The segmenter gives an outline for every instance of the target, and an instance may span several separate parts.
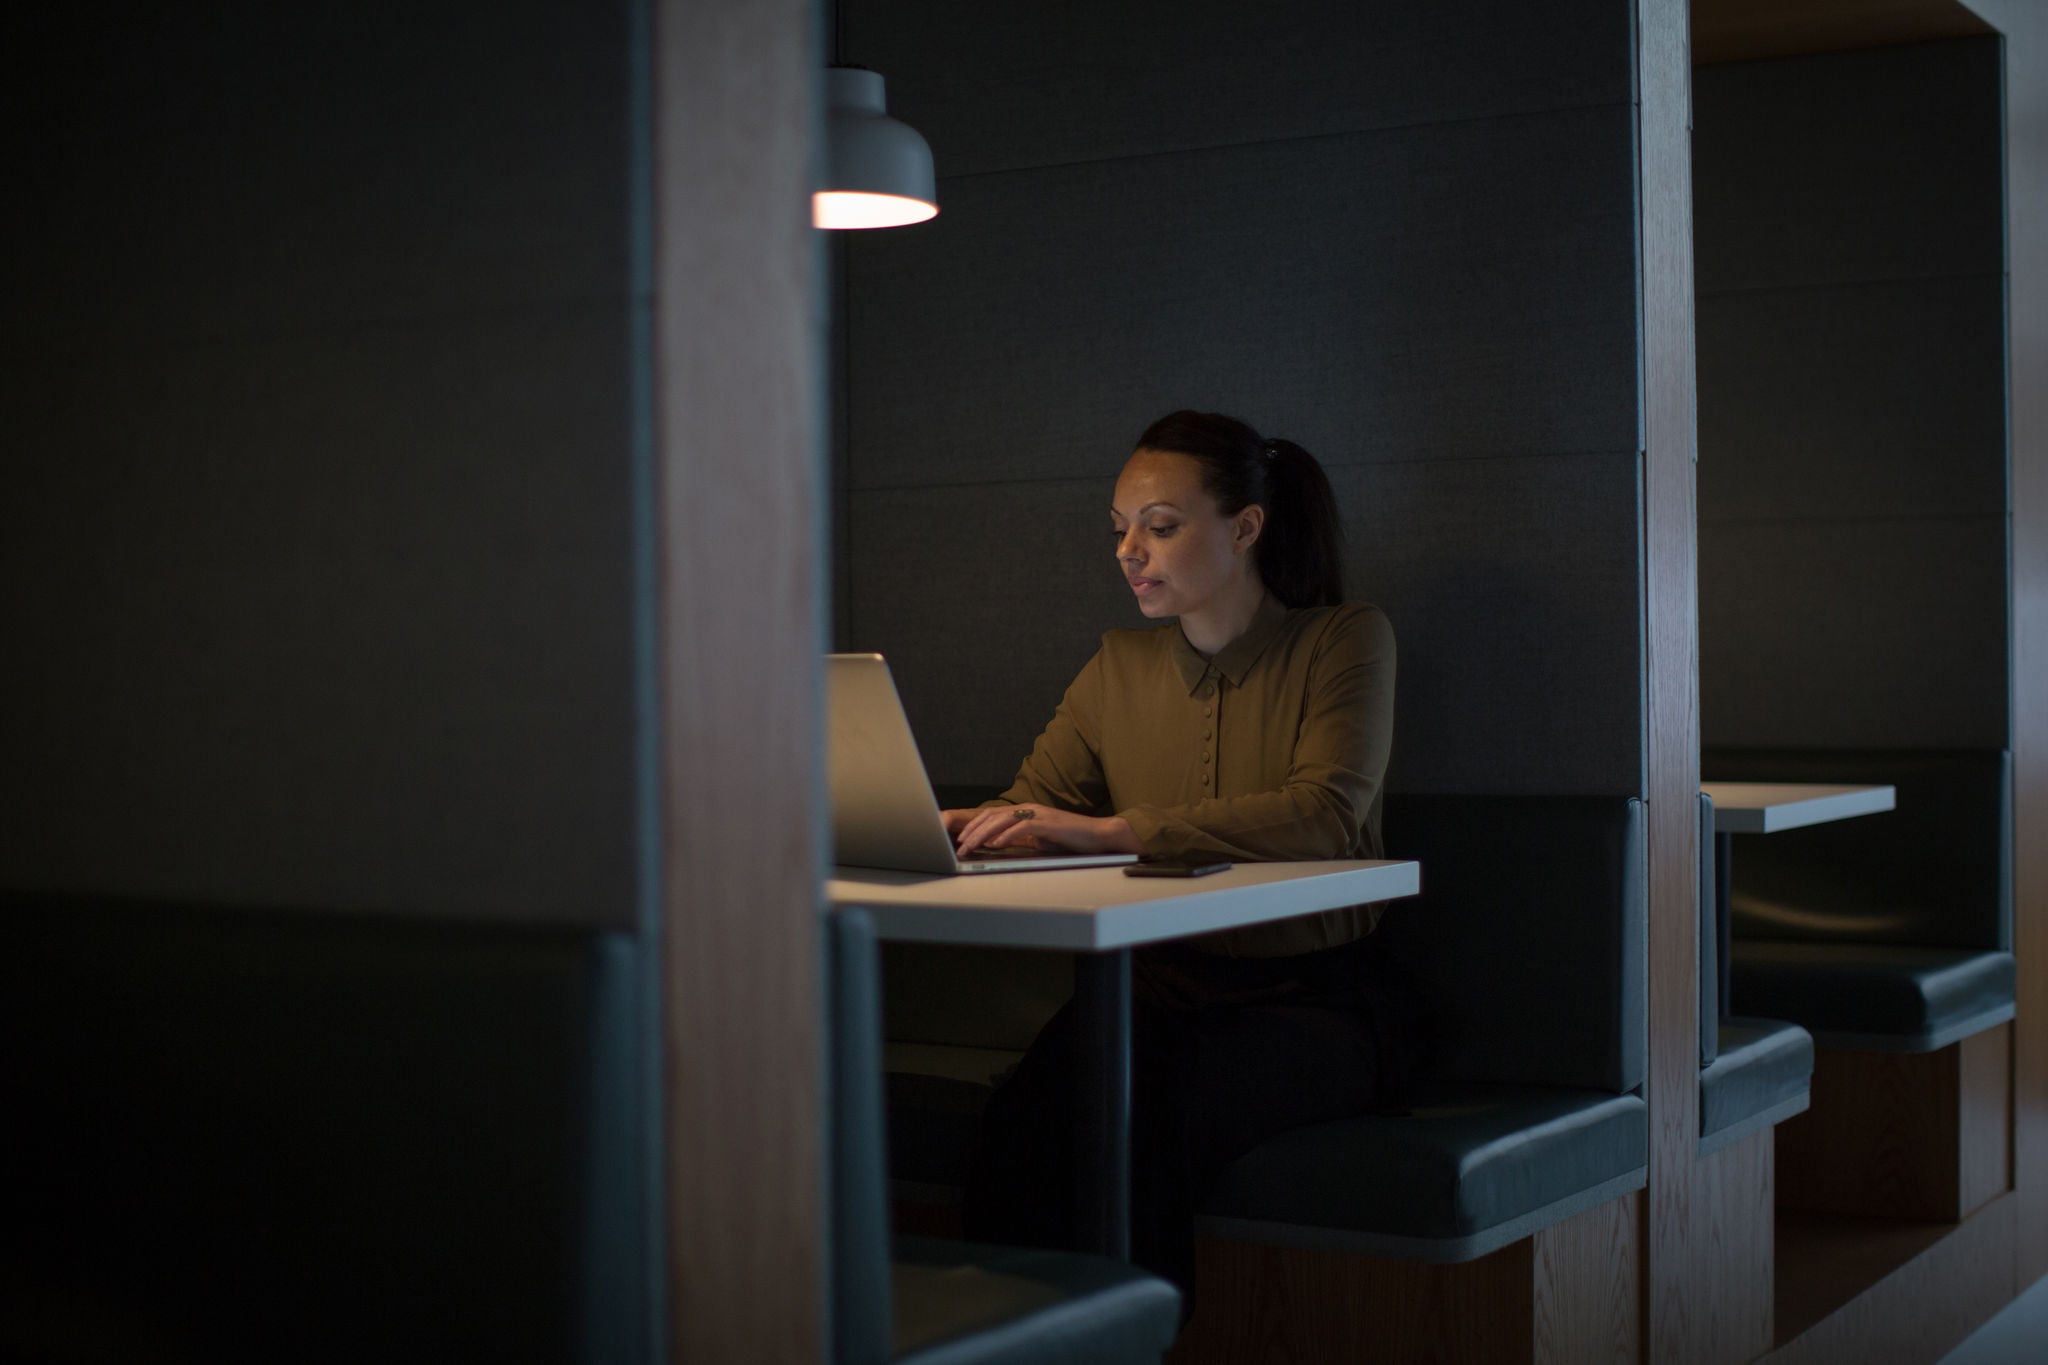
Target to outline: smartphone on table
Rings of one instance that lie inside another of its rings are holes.
[[[1198,877],[1226,870],[1234,864],[1229,860],[1197,856],[1193,858],[1148,858],[1123,866],[1124,875],[1134,877]]]

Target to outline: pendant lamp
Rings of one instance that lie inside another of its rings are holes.
[[[924,139],[913,128],[886,115],[883,76],[865,68],[834,66],[826,70],[827,118],[827,163],[823,187],[813,194],[813,223],[817,228],[842,229],[890,227],[925,221],[938,213],[932,155]]]

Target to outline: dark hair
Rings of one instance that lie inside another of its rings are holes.
[[[1267,589],[1289,608],[1335,605],[1344,600],[1342,573],[1342,533],[1335,496],[1322,467],[1308,451],[1290,441],[1263,439],[1250,425],[1227,415],[1182,410],[1158,419],[1139,437],[1136,448],[1183,454],[1202,463],[1202,483],[1226,518],[1255,503],[1265,508],[1264,526],[1253,551],[1255,565]]]

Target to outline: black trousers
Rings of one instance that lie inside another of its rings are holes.
[[[1192,1222],[1195,1209],[1228,1163],[1280,1132],[1401,1102],[1409,1074],[1419,1013],[1410,984],[1368,938],[1338,948],[1282,959],[1223,959],[1178,944],[1139,950],[1133,954],[1132,1259],[1182,1289],[1184,1320],[1193,1310],[1195,1285]],[[983,1115],[963,1207],[964,1231],[972,1240],[1076,1250],[1075,1203],[1077,1057],[1083,1042],[1071,1001],[1043,1029],[1013,1073],[997,1088]]]

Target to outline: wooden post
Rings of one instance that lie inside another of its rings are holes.
[[[818,256],[808,212],[819,69],[812,4],[799,0],[727,6],[660,0],[652,11],[654,443],[662,796],[663,1093],[668,1137],[669,1351],[674,1362],[745,1361],[813,1365],[825,1350],[818,921],[822,881],[823,381]]]

